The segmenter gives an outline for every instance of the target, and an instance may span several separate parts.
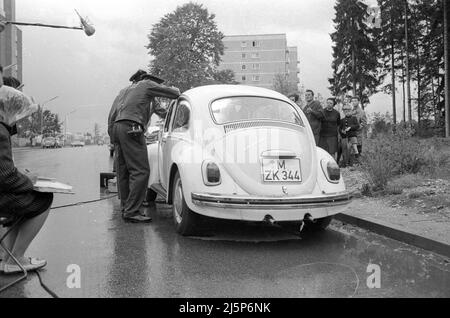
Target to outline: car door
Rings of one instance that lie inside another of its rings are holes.
[[[160,181],[161,186],[167,191],[168,189],[168,174],[167,170],[168,165],[167,163],[170,159],[168,155],[170,153],[168,150],[168,142],[171,128],[172,124],[172,119],[174,114],[174,110],[176,107],[176,101],[172,101],[172,102],[169,106],[167,115],[166,119],[161,135],[159,144],[158,157],[159,164],[158,165],[159,169]]]
[[[188,102],[183,100],[179,100],[176,105],[172,110],[171,119],[166,137],[162,145],[162,155],[164,160],[162,164],[164,179],[165,183],[161,185],[165,188],[164,189],[168,190],[170,174],[170,170],[174,161],[172,157],[174,150],[178,143],[184,140],[188,134],[188,130],[189,126],[191,109]]]

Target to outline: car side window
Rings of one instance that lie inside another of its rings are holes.
[[[181,101],[178,105],[176,109],[176,112],[174,117],[172,131],[177,132],[182,132],[186,131],[189,127],[190,117],[191,113],[189,105],[186,101]]]
[[[172,101],[170,105],[169,106],[169,110],[167,114],[167,116],[165,122],[164,128],[164,132],[168,132],[169,130],[170,125],[172,116],[174,110],[176,105],[176,101]]]

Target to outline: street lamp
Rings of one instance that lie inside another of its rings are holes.
[[[75,10],[75,11],[80,19],[81,26],[79,27],[73,27],[57,25],[46,24],[38,23],[28,23],[12,21],[0,21],[0,33],[4,31],[5,27],[9,24],[13,25],[28,26],[45,27],[50,28],[69,29],[76,30],[80,30],[84,31],[87,36],[91,36],[95,34],[95,28],[90,24],[79,14],[77,10]]]
[[[65,115],[65,121],[64,119],[65,127],[65,135],[67,135],[67,131],[69,120],[69,116],[73,114],[82,109],[98,108],[99,107],[103,105],[87,105],[85,106],[79,106],[74,109]]]

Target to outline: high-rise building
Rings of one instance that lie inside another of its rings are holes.
[[[292,86],[294,91],[298,90],[299,78],[298,79],[299,70],[298,51],[297,47],[288,47],[286,34],[267,34],[263,35],[245,35],[225,36],[223,40],[225,48],[219,70],[230,69],[235,72],[235,80],[240,83],[246,85],[268,88],[273,88],[275,76],[278,74],[285,76]]]
[[[22,31],[15,25],[8,24],[4,30],[0,34],[0,64],[5,68],[9,66],[10,67],[4,71],[4,76],[13,76],[22,81],[23,62],[22,61]],[[16,13],[16,9],[15,0],[0,0],[0,19],[5,21],[15,21]]]

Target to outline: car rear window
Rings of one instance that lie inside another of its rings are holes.
[[[211,104],[211,110],[214,121],[218,124],[226,124],[244,121],[252,121],[265,120],[286,122],[302,126],[304,125],[299,113],[293,106],[286,102],[274,99],[261,97],[231,97],[217,100]]]

